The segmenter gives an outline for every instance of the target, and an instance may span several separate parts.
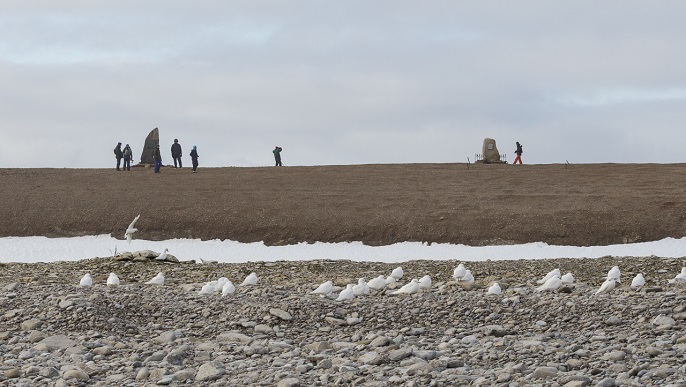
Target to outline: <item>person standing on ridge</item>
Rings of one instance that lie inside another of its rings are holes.
[[[178,139],[175,139],[174,142],[171,147],[171,152],[174,163],[174,166],[176,169],[177,165],[177,159],[178,161],[178,167],[182,169],[182,163],[181,159],[182,155],[182,150],[180,144],[178,143]]]
[[[154,173],[160,173],[160,168],[162,164],[162,161],[159,143],[153,151],[154,167]]]
[[[514,153],[517,155],[513,162],[513,164],[517,164],[518,161],[520,165],[521,164],[522,164],[521,156],[523,152],[522,145],[518,142],[516,142],[516,150]]]
[[[197,152],[197,148],[194,144],[193,147],[190,153],[190,155],[192,159],[192,172],[195,174],[198,166],[198,160],[199,156]]]
[[[118,143],[114,149],[114,152],[116,160],[117,160],[116,169],[118,172],[120,169],[120,164],[123,157],[123,153],[121,147],[122,143],[120,142],[118,142]]]
[[[277,145],[273,151],[273,152],[276,164],[274,165],[277,166],[282,166],[281,158],[280,154],[282,150],[282,148],[278,146]]]
[[[132,158],[132,150],[129,145],[127,143],[123,151],[123,157],[124,161],[123,166],[123,170],[130,171],[130,166]]]

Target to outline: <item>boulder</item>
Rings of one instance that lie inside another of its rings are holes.
[[[495,140],[490,138],[485,138],[483,142],[482,152],[483,158],[483,163],[502,163],[500,154],[497,148]]]
[[[154,164],[154,160],[152,155],[154,150],[159,144],[159,128],[154,128],[148,135],[145,140],[144,146],[142,151],[140,160],[140,164]]]

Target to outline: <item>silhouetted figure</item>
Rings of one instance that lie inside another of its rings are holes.
[[[121,147],[122,143],[120,142],[119,142],[114,149],[114,151],[115,157],[117,161],[116,166],[116,170],[119,171],[122,158],[123,158],[123,153]]]
[[[514,153],[517,155],[515,159],[514,160],[513,164],[517,164],[518,161],[520,165],[521,164],[522,164],[521,156],[523,152],[522,145],[518,142],[516,142],[516,150]]]
[[[193,173],[195,173],[197,169],[198,165],[198,160],[199,156],[197,152],[197,148],[194,144],[192,150],[190,153],[190,155],[192,159],[192,169]]]
[[[282,166],[281,158],[280,154],[282,150],[282,148],[278,146],[277,145],[273,151],[273,152],[276,164],[274,165],[277,166]]]
[[[123,158],[124,162],[123,165],[123,169],[127,171],[130,171],[130,167],[132,158],[132,150],[129,145],[127,143],[123,151]]]
[[[159,174],[162,163],[162,159],[161,156],[160,147],[158,144],[155,149],[153,150],[154,168],[154,172]]]
[[[178,143],[178,139],[175,139],[174,142],[171,147],[171,152],[174,163],[174,166],[176,169],[177,165],[177,160],[178,162],[178,167],[180,168],[182,167],[182,163],[181,159],[182,155],[182,150],[180,144]]]

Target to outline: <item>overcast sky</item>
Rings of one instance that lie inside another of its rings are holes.
[[[113,167],[116,142],[130,143],[137,163],[147,132],[159,126],[164,163],[172,163],[169,150],[174,137],[179,139],[188,165],[191,146],[197,144],[201,166],[246,166],[273,165],[273,146],[282,146],[284,165],[465,162],[481,151],[483,139],[490,136],[511,163],[516,140],[524,144],[524,163],[686,162],[686,1],[380,1],[181,1],[3,0],[0,6],[0,167]]]

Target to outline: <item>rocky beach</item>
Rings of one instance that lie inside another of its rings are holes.
[[[124,255],[73,261],[59,259],[46,263],[0,262],[0,386],[136,386],[147,385],[242,386],[389,385],[420,386],[487,385],[519,386],[686,386],[686,285],[669,283],[685,264],[684,258],[640,257],[464,262],[416,260],[394,264],[327,259],[293,262],[199,263],[173,259],[155,260],[156,253],[135,257]],[[411,165],[379,166],[202,169],[196,174],[166,168],[156,177],[145,167],[126,172],[94,170],[1,170],[3,198],[1,236],[66,236],[111,233],[119,238],[135,214],[142,214],[136,239],[160,239],[192,237],[260,241],[275,245],[316,241],[360,241],[377,246],[406,240],[484,245],[537,241],[574,245],[600,245],[683,237],[686,201],[683,165],[522,166]],[[389,273],[401,265],[405,274],[398,283],[345,302],[309,293],[328,279],[340,288]],[[199,294],[204,284],[225,276],[237,285],[252,271],[260,278],[256,285],[239,287],[233,295]],[[553,291],[537,292],[537,280],[555,268],[574,274],[575,282]],[[432,276],[432,286],[415,294],[391,294],[400,286],[425,274]],[[595,294],[611,267],[621,268],[621,283],[609,293]],[[451,275],[459,262],[466,264],[476,279],[472,285],[456,281]],[[647,283],[639,290],[630,289],[631,279],[641,272]],[[164,285],[144,284],[159,272],[165,273]],[[503,295],[488,295],[486,290],[494,282],[501,284]],[[111,271],[120,277],[120,286],[105,285]],[[86,272],[93,277],[93,286],[78,286]],[[158,196],[136,194],[135,186]],[[177,191],[167,189],[172,183],[188,189]]]

